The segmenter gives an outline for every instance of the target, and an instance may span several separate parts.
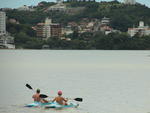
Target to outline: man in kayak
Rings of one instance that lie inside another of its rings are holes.
[[[48,103],[48,101],[44,99],[40,98],[40,89],[37,89],[36,91],[36,95],[35,93],[32,97],[33,98],[35,102]]]
[[[63,105],[67,105],[67,99],[63,98],[62,95],[62,91],[58,91],[58,96],[56,97],[55,98],[52,102],[56,101],[57,103]]]

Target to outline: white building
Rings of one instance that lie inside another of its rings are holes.
[[[26,5],[24,5],[18,8],[16,9],[19,11],[34,11],[34,9]]]
[[[113,32],[113,30],[110,26],[110,18],[103,17],[105,18],[102,18],[100,26],[100,31],[104,32],[107,36],[108,34]]]
[[[15,49],[14,41],[14,37],[10,36],[7,32],[6,34],[6,13],[4,12],[0,12],[0,48],[4,48]]]
[[[73,29],[72,31],[71,26],[67,26],[64,28],[62,28],[62,34],[64,35],[68,35],[73,33]]]
[[[101,26],[105,26],[110,24],[110,18],[109,18],[103,17],[105,18],[102,18],[101,22]]]
[[[117,32],[120,33],[120,31],[118,30],[113,29],[110,25],[110,18],[103,17],[105,18],[102,18],[100,25],[100,31],[104,32],[106,36],[107,34],[108,36],[108,34]]]
[[[150,27],[149,26],[145,26],[143,21],[140,21],[139,24],[140,25],[136,28],[128,28],[128,34],[132,37],[136,35],[137,34],[141,36],[150,35]]]
[[[124,0],[124,3],[127,4],[133,5],[136,4],[136,0]]]
[[[64,4],[60,2],[55,5],[51,6],[46,10],[51,11],[66,11],[66,5],[64,5]]]
[[[47,38],[51,37],[51,30],[50,25],[52,24],[52,20],[48,18],[46,18],[45,23],[45,27],[44,25],[45,31],[45,37]]]
[[[4,34],[6,35],[1,35],[0,38],[0,48],[11,49],[15,49],[14,41],[14,37],[13,37],[8,34]]]
[[[6,33],[6,13],[4,12],[0,12],[0,35],[5,35]]]

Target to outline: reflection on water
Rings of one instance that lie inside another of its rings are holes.
[[[59,109],[60,110],[54,109],[46,109],[43,107],[29,108],[23,106],[25,105],[11,105],[13,106],[10,105],[8,106],[6,106],[0,107],[0,113],[42,113],[40,112],[45,113],[88,113],[88,112],[81,110],[83,109],[77,108],[73,108]]]
[[[42,113],[40,112],[49,113],[114,113],[145,113],[150,112],[150,75],[149,77],[150,69],[150,61],[149,57],[147,57],[150,53],[150,51],[59,51],[43,50],[45,51],[29,50],[18,50],[12,51],[6,50],[2,50],[0,53],[0,90],[1,94],[0,99],[0,113]],[[62,90],[65,97],[74,98],[80,97],[83,98],[83,102],[78,104],[80,104],[79,108],[75,109],[54,110],[52,109],[46,110],[43,108],[27,108],[23,107],[24,105],[32,102],[32,96],[34,91],[28,89],[24,86],[27,82],[35,89],[40,88],[43,93],[52,97],[56,96],[57,90]]]

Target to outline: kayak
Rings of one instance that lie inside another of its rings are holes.
[[[52,108],[57,108],[55,109],[59,108],[57,109],[68,108],[76,108],[80,105],[79,104],[71,102],[67,104],[69,105],[61,105],[56,102],[43,103],[39,102],[33,102],[33,103],[25,105],[25,107],[39,107]]]
[[[67,108],[76,108],[80,105],[79,104],[75,103],[70,102],[72,103],[68,103],[68,105],[61,105],[56,102],[52,102],[51,104],[47,105],[45,105],[45,108],[54,108],[58,109]]]
[[[25,105],[25,107],[41,107],[46,105],[50,105],[51,103],[52,102],[47,103],[35,102]]]

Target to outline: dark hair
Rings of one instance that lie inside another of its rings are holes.
[[[35,92],[40,93],[40,89],[36,89],[38,90]]]

